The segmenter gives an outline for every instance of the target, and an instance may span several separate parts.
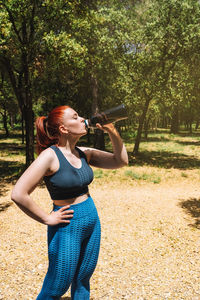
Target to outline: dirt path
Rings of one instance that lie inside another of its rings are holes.
[[[110,300],[131,299],[144,299],[148,300],[157,299],[175,299],[200,300],[200,285],[199,278],[200,262],[199,258],[200,246],[199,230],[200,201],[200,188],[198,182],[189,182],[184,179],[181,183],[159,184],[147,184],[135,186],[115,184],[114,183],[101,186],[93,184],[90,190],[98,209],[102,225],[102,237],[101,250],[98,265],[91,281],[91,299],[95,300],[100,299]],[[46,227],[32,220],[22,213],[9,199],[9,193],[0,199],[0,224],[1,244],[0,249],[1,271],[0,299],[7,300],[30,300],[35,299],[40,289],[47,267],[46,234]],[[39,188],[33,194],[33,198],[46,210],[51,210],[51,203],[45,189]],[[69,299],[70,293],[67,293],[62,299]]]

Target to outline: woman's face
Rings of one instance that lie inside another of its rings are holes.
[[[68,134],[74,135],[78,136],[77,135],[81,136],[86,134],[87,132],[87,130],[84,122],[84,118],[80,117],[76,111],[71,108],[67,108],[64,112],[63,119],[63,124],[61,127],[65,128],[68,132]]]

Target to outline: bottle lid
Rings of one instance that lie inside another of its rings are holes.
[[[85,119],[84,121],[86,129],[90,128],[89,127],[88,120]]]

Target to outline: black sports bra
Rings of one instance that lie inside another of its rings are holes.
[[[93,172],[92,168],[88,165],[86,157],[83,151],[76,147],[76,149],[79,153],[80,158],[82,164],[80,168],[73,167],[68,161],[62,152],[59,148],[53,145],[49,147],[54,150],[58,158],[59,162],[59,169],[53,174],[49,176],[45,176],[44,179],[47,188],[52,199],[53,200],[63,200],[77,197],[84,194],[88,192],[88,185],[92,182],[93,178]]]

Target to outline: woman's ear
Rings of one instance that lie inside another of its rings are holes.
[[[60,133],[63,134],[68,134],[69,132],[68,130],[64,125],[60,125],[59,128]]]

